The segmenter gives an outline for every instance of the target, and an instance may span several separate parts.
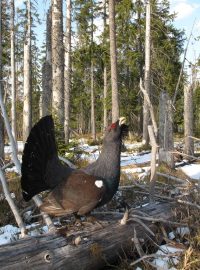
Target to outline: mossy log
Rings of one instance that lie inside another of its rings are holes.
[[[149,234],[145,228],[137,223],[130,221],[125,225],[121,225],[119,221],[121,218],[109,218],[109,222],[105,223],[105,219],[99,217],[98,219],[101,223],[107,225],[99,226],[95,230],[90,227],[90,230],[85,231],[77,231],[68,236],[63,236],[56,234],[48,234],[40,236],[22,239],[10,244],[4,245],[0,247],[0,269],[14,269],[12,270],[21,269],[43,269],[41,270],[50,269],[81,270],[88,270],[101,269],[107,265],[115,263],[119,258],[120,254],[124,254],[134,249],[134,244],[133,240],[135,227],[138,239],[145,245],[149,239]],[[147,213],[154,218],[160,218],[164,220],[169,220],[173,221],[174,217],[173,210],[175,205],[171,203],[161,203],[150,205],[137,209],[143,212]],[[161,235],[159,227],[156,223],[148,222],[144,223],[156,234],[154,239],[158,244]]]

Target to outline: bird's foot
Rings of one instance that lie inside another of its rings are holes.
[[[93,225],[98,224],[101,228],[105,228],[104,227],[100,221],[95,217],[91,215],[87,215],[86,218],[86,220],[82,223],[85,225]]]

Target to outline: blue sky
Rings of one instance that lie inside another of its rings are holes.
[[[192,62],[194,62],[200,55],[200,40],[196,40],[197,37],[200,36],[200,0],[170,0],[171,7],[171,11],[177,13],[177,16],[174,23],[176,27],[180,29],[184,29],[187,37],[189,36],[193,25],[194,23],[193,34],[190,43],[187,55],[187,59]],[[38,5],[38,12],[42,21],[42,24],[37,27],[37,30],[39,42],[41,44],[44,36],[46,16],[46,12],[49,6],[49,0],[40,0]],[[16,0],[16,6],[21,6],[24,0]],[[66,2],[64,0],[64,6]]]
[[[200,0],[171,0],[171,11],[175,11],[177,14],[177,16],[175,20],[175,26],[180,29],[184,29],[186,33],[187,38],[190,34],[193,26],[194,25],[192,36],[189,46],[187,57],[187,59],[193,62],[200,56],[200,40],[197,40],[197,37],[200,37]]]

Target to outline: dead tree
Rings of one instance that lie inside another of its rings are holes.
[[[172,103],[170,99],[168,94],[166,92],[162,92],[160,95],[159,106],[159,155],[159,162],[163,163],[162,162],[167,164],[170,168],[174,168],[174,160],[172,152],[174,148],[173,133],[173,129],[172,108]]]
[[[185,144],[184,153],[191,156],[194,156],[194,141],[192,137],[193,137],[193,127],[194,123],[193,110],[193,85],[195,84],[193,84],[184,87],[184,136]]]
[[[47,14],[46,36],[46,58],[42,68],[42,87],[41,104],[41,108],[40,113],[41,117],[45,116],[51,113],[52,103],[52,50],[51,45],[52,47],[51,37],[52,15],[51,8],[50,8]]]
[[[148,0],[146,3],[146,22],[145,41],[145,76],[144,81],[145,89],[150,99],[150,86],[151,88],[150,81],[150,73],[151,49],[151,4],[150,0]],[[146,98],[144,98],[143,111],[143,144],[147,145],[149,144],[149,140],[148,127],[150,118],[149,111],[149,106],[148,102]]]
[[[159,245],[162,240],[162,235],[160,232],[160,228],[155,222],[162,223],[166,230],[169,228],[170,221],[174,215],[174,209],[175,205],[172,203],[163,203],[144,207],[140,210],[147,214],[149,218],[144,214],[143,217],[150,221],[143,221],[150,228],[151,233],[138,223],[130,220],[124,225],[120,225],[120,213],[115,213],[119,216],[102,217],[103,212],[98,218],[103,225],[104,226],[96,225],[89,228],[85,228],[84,231],[68,232],[68,236],[62,236],[54,234],[49,234],[18,241],[12,244],[6,245],[0,247],[0,260],[1,270],[11,269],[46,269],[85,270],[102,269],[104,267],[117,262],[125,253],[136,250],[136,247],[134,239],[134,229],[137,233],[137,237],[140,242],[141,248],[143,244],[146,246],[156,242]],[[148,240],[153,238],[153,241]]]
[[[111,75],[112,95],[112,122],[114,122],[118,120],[119,118],[119,102],[118,93],[117,74],[117,57],[116,40],[116,36],[115,13],[115,1],[113,0],[109,0],[109,24],[110,44],[110,51],[111,71]]]

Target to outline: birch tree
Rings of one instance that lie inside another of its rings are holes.
[[[11,0],[10,2],[11,16],[10,18],[11,22],[10,28],[11,36],[11,94],[12,98],[11,111],[11,121],[12,133],[15,140],[16,140],[16,78],[15,65],[16,67],[15,60],[15,31],[14,27],[15,13],[15,7],[14,0]]]
[[[145,72],[144,85],[145,89],[149,96],[150,98],[150,46],[151,40],[150,36],[151,26],[151,7],[150,0],[148,0],[146,4],[146,23],[145,42]],[[149,142],[148,127],[150,116],[148,104],[147,100],[144,97],[143,110],[143,144],[147,145]]]
[[[32,99],[31,78],[31,2],[32,1],[28,0],[26,1],[27,9],[27,23],[25,35],[24,48],[24,95],[23,114],[23,141],[25,142],[30,132],[32,123]]]
[[[114,122],[118,120],[119,118],[119,105],[118,92],[117,73],[117,59],[116,42],[115,15],[115,1],[113,0],[109,0],[109,25],[110,45],[110,51],[111,71],[111,75],[112,95],[112,122]]]
[[[65,46],[65,118],[64,125],[65,139],[65,143],[68,143],[69,141],[69,131],[70,111],[70,102],[71,82],[71,7],[71,0],[67,0],[67,6],[66,23],[66,27]]]
[[[59,126],[59,129],[64,126],[64,56],[63,33],[63,1],[61,0],[52,0],[52,83],[52,107],[54,116]],[[64,132],[63,134],[62,132],[61,137],[64,137]]]
[[[42,117],[49,114],[51,112],[52,100],[52,46],[51,38],[52,20],[52,15],[51,8],[50,8],[47,15],[46,34],[46,57],[45,61],[43,65],[42,72],[42,90],[43,88],[41,99],[41,117]]]

